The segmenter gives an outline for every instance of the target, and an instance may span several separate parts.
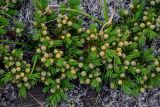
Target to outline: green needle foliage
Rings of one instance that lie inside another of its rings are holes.
[[[103,84],[110,82],[110,88],[119,89],[123,90],[127,94],[136,96],[140,93],[144,93],[146,90],[151,89],[160,85],[160,71],[159,56],[154,55],[152,47],[151,49],[150,42],[160,34],[160,12],[159,8],[160,4],[159,0],[145,1],[147,0],[134,0],[130,5],[130,10],[121,9],[120,14],[122,18],[121,23],[117,24],[116,23],[106,27],[97,19],[85,13],[81,12],[80,7],[80,0],[68,0],[67,4],[61,4],[57,12],[48,6],[48,0],[33,0],[33,4],[35,7],[33,22],[34,28],[32,38],[32,43],[35,42],[30,50],[32,54],[32,60],[26,59],[25,56],[27,55],[20,46],[13,49],[7,45],[3,44],[0,45],[0,60],[4,66],[1,67],[0,72],[0,84],[4,85],[8,83],[14,83],[19,89],[19,96],[26,96],[27,90],[34,86],[37,83],[41,83],[44,85],[43,92],[48,94],[47,100],[52,106],[56,106],[61,101],[67,98],[66,92],[74,88],[75,84],[75,81],[93,88],[98,91],[100,91]],[[15,21],[11,18],[10,20],[9,13],[5,14],[1,11],[0,24],[0,31],[1,35],[5,35],[7,32],[7,27],[10,23],[9,20]],[[97,24],[88,24],[88,26],[83,26],[83,17],[87,17],[99,23],[99,26],[103,26],[103,29],[98,27]],[[16,35],[23,34],[23,24],[16,21],[18,25],[15,24],[16,31]],[[108,7],[103,6],[105,20],[108,21],[108,14],[104,12],[108,11]],[[0,6],[6,5],[5,1],[3,1]],[[8,10],[13,10],[13,6],[12,8]]]

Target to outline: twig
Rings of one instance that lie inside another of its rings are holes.
[[[52,20],[51,20],[47,22],[45,22],[45,24],[55,21],[55,19],[54,19]]]
[[[101,31],[103,31],[105,26],[109,25],[108,26],[112,23],[112,22],[115,11],[115,7],[112,11],[112,14],[108,22],[107,22],[102,26]]]
[[[44,103],[41,102],[31,94],[29,93],[30,96],[37,102],[39,102],[37,103],[41,106],[39,107],[44,107]]]
[[[30,46],[30,45],[20,42],[16,42],[5,40],[0,40],[0,42],[12,44],[24,45],[25,46]]]
[[[72,12],[75,12],[83,15],[101,24],[105,23],[101,21],[94,17],[84,12],[73,9],[69,9],[69,8],[61,8],[58,6],[56,4],[57,8],[53,10],[64,10],[64,11],[72,11]],[[50,7],[52,7],[53,8],[55,5],[51,5]],[[59,7],[59,8],[58,7]]]

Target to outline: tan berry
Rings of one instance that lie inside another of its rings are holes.
[[[134,42],[130,41],[129,44],[130,45]]]
[[[91,51],[96,51],[96,47],[91,47]]]
[[[45,77],[41,77],[41,81],[45,81]]]
[[[21,29],[20,28],[16,28],[16,33],[21,33]]]
[[[45,29],[42,33],[44,36],[48,34],[46,30]]]
[[[83,66],[83,63],[79,63],[78,66],[80,68],[84,67]]]
[[[142,12],[145,13],[143,14],[147,16],[148,14],[148,12],[147,11]]]
[[[18,83],[17,86],[18,88],[22,87],[22,83]]]
[[[85,82],[82,78],[80,81],[80,84],[84,84]]]
[[[25,73],[30,73],[30,69],[28,68],[26,68],[25,71]]]
[[[104,39],[108,39],[109,35],[108,34],[104,34],[103,37]]]
[[[42,71],[41,74],[42,77],[44,77],[48,74],[44,71]]]
[[[94,39],[96,37],[95,34],[91,34],[90,37],[90,38]]]
[[[62,24],[67,24],[67,20],[62,20]]]
[[[60,85],[56,85],[56,89],[60,89]]]
[[[99,34],[101,36],[105,33],[102,31],[100,31]]]
[[[47,72],[47,76],[51,76],[51,72]]]
[[[67,24],[68,26],[72,26],[73,23],[70,21],[68,21]]]
[[[121,52],[123,50],[121,48],[117,48],[116,50],[117,52]]]
[[[134,38],[134,41],[137,41],[138,39],[138,37],[136,35]]]
[[[126,14],[126,17],[129,13],[128,10],[124,10],[123,12],[125,16]]]
[[[54,61],[55,60],[51,59],[49,60],[52,65],[54,62]]]
[[[125,74],[123,73],[119,75],[121,76],[119,77],[124,78],[125,76]]]
[[[159,65],[159,61],[155,61],[154,63],[157,67]]]
[[[18,67],[16,69],[18,72],[22,70],[20,69],[22,68]]]
[[[46,58],[41,58],[41,62],[44,62],[42,63],[46,62]]]
[[[62,19],[61,18],[64,16],[62,14],[58,14],[58,18]]]
[[[86,30],[86,33],[89,34],[90,34],[90,30]]]
[[[24,83],[24,86],[27,88],[30,86],[28,82]]]
[[[44,82],[45,85],[49,85],[49,82],[47,81]]]
[[[145,76],[143,78],[144,81],[148,80],[148,78],[149,77]]]
[[[90,84],[90,79],[87,78],[85,81],[86,84]]]
[[[148,17],[147,16],[143,16],[143,21],[147,21]]]
[[[28,77],[24,76],[26,77],[23,77],[23,81],[26,82],[28,81]]]
[[[17,74],[15,78],[18,79],[20,79],[20,75]]]
[[[122,32],[120,31],[122,30],[118,29],[115,31],[119,34]]]
[[[147,26],[150,26],[152,23],[151,22],[147,22]]]
[[[61,36],[62,39],[65,39],[65,36]]]
[[[84,30],[82,28],[78,28],[77,32],[80,33]]]
[[[124,63],[124,65],[128,66],[130,63],[128,60],[125,60]]]
[[[144,81],[142,80],[141,79],[140,84],[144,84]]]
[[[113,65],[112,64],[108,64],[108,69],[112,69],[113,67]]]
[[[122,85],[123,83],[122,79],[121,81],[120,79],[118,82],[119,85]]]
[[[136,69],[136,73],[140,73],[142,71],[140,69]]]
[[[160,67],[156,67],[156,72],[160,72]]]
[[[59,23],[57,26],[58,28],[62,28],[62,24]]]
[[[81,76],[85,77],[87,74],[85,71],[82,71],[81,74]]]
[[[155,29],[155,25],[150,25],[150,29],[154,30]]]
[[[26,75],[23,73],[24,72],[20,73],[20,77],[24,77]]]
[[[155,4],[155,1],[151,0],[153,1],[150,1],[150,5],[153,6],[155,6],[156,2]]]
[[[105,45],[108,49],[109,46],[109,43],[105,43]]]
[[[76,73],[76,71],[75,70],[71,70],[71,74],[75,75]]]
[[[39,24],[37,22],[33,22],[33,25],[36,26]]]
[[[57,53],[56,56],[56,58],[61,58],[61,54],[59,53]]]
[[[61,23],[62,20],[58,18],[57,21],[57,23]]]
[[[10,55],[9,60],[12,61],[13,59],[12,55],[11,57]]]
[[[145,88],[141,87],[140,90],[141,93],[144,93],[145,92]]]
[[[42,51],[44,51],[48,48],[46,46],[42,45],[41,48]]]
[[[153,78],[157,75],[154,73],[152,73],[151,76]]]
[[[99,54],[101,55],[99,56],[104,56],[105,54],[104,50],[103,52],[102,50]]]
[[[97,76],[96,81],[100,83],[102,81],[100,77],[98,77]]]
[[[123,55],[122,52],[118,52],[117,55],[120,57]]]
[[[113,60],[110,58],[108,58],[108,62],[111,63]]]
[[[14,74],[16,73],[16,69],[14,68],[10,70],[12,71],[11,72]]]
[[[125,46],[124,45],[123,42],[119,42],[118,46],[121,47]]]
[[[61,79],[60,81],[60,79],[56,79],[55,82],[58,84],[60,84]]]
[[[48,41],[50,40],[50,37],[47,36],[45,39]]]
[[[149,89],[153,89],[153,86],[151,85],[148,86]]]
[[[68,33],[65,35],[69,38],[72,36],[70,35],[72,34]]]
[[[88,78],[89,76],[89,78],[93,78],[93,74],[89,74]]]
[[[43,38],[42,36],[40,39],[41,42],[44,42],[45,40],[44,36]]]
[[[110,87],[113,89],[115,89],[115,84],[112,82],[111,81]]]
[[[134,9],[135,7],[133,3],[132,3],[129,5],[130,9]]]
[[[41,23],[41,27],[44,28],[45,26],[45,24],[43,23]]]
[[[105,64],[108,62],[106,60],[102,60],[102,63]]]
[[[145,28],[145,24],[143,23],[141,23],[140,26],[141,28]]]
[[[94,68],[94,64],[90,63],[89,66],[92,70]]]
[[[68,64],[66,64],[65,68],[68,69],[70,68],[70,65]]]
[[[96,77],[100,76],[100,72],[95,72],[94,75],[94,77]]]
[[[124,69],[127,70],[128,68],[128,66],[124,66]]]
[[[70,19],[67,17],[69,16],[64,15],[63,19],[66,20]]]
[[[135,66],[136,65],[136,61],[131,61],[131,66]]]
[[[47,54],[46,52],[44,55],[45,58],[48,58],[49,56],[48,52]]]
[[[12,3],[17,3],[17,0],[12,0]]]
[[[66,74],[64,73],[61,74],[61,79],[62,79],[66,78]]]
[[[36,50],[37,53],[41,53],[41,51],[39,48],[37,49]]]
[[[116,35],[120,38],[122,35],[123,34],[120,34]]]
[[[106,46],[104,45],[102,46],[101,47],[102,50],[106,50]]]
[[[124,46],[128,46],[129,45],[128,41],[124,41]]]
[[[50,91],[52,94],[56,92],[57,91],[53,88],[51,88]]]

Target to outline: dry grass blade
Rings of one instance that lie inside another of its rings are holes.
[[[113,18],[113,17],[115,13],[115,7],[112,11],[111,17],[110,17],[109,21],[104,24],[101,29],[102,32],[104,30],[104,26],[105,28],[108,24],[108,26],[111,25]]]

